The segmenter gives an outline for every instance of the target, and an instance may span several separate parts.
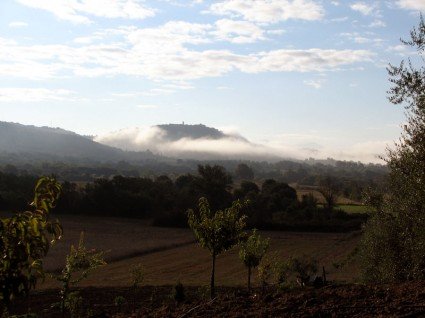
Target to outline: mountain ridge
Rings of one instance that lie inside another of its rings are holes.
[[[147,159],[170,158],[203,159],[268,158],[267,154],[250,154],[248,150],[243,153],[227,154],[224,150],[225,144],[242,146],[248,149],[259,146],[251,143],[243,136],[225,133],[218,129],[201,124],[161,124],[150,127],[149,134],[151,140],[145,145],[129,144],[108,138],[103,139],[96,136],[85,136],[58,127],[36,126],[10,122],[0,121],[0,152],[11,154],[25,153],[44,157],[51,156],[55,158],[86,159],[103,162],[124,160],[135,161]],[[135,129],[134,140],[140,140],[139,130]],[[199,150],[195,147],[200,144],[209,146]],[[124,130],[109,135],[112,136],[122,135]]]

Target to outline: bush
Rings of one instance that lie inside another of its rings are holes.
[[[34,288],[38,279],[43,276],[42,260],[47,254],[51,245],[62,235],[62,229],[58,221],[49,221],[49,213],[55,206],[61,190],[60,186],[53,178],[40,178],[35,187],[34,199],[31,205],[34,211],[28,211],[19,213],[9,218],[4,218],[0,220],[0,251],[2,256],[0,259],[0,284],[1,288],[0,299],[3,307],[9,307],[11,300],[17,297],[28,296],[29,291]]]
[[[181,302],[185,300],[185,292],[183,284],[180,282],[179,282],[174,286],[173,291],[173,299],[178,302]]]
[[[80,297],[78,292],[71,292],[71,288],[86,278],[93,271],[99,267],[106,264],[103,258],[103,252],[97,252],[94,250],[87,250],[84,244],[84,236],[81,232],[79,243],[76,248],[72,245],[70,249],[70,253],[66,256],[66,263],[60,275],[52,275],[56,280],[62,283],[62,287],[60,291],[60,296],[61,300],[59,306],[62,312],[62,318],[65,314],[65,310],[67,310],[71,313],[71,317],[79,316],[82,305],[82,297]]]
[[[302,257],[296,258],[290,258],[288,265],[290,271],[296,275],[297,282],[301,287],[305,287],[310,281],[313,275],[317,274],[318,266],[318,261],[312,257],[304,255]]]

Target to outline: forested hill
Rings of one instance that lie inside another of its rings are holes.
[[[230,135],[224,133],[216,128],[208,127],[202,124],[195,125],[175,124],[167,124],[163,125],[159,125],[155,126],[163,130],[166,134],[166,139],[170,141],[175,141],[183,138],[198,139],[202,138],[215,139],[227,138],[229,137],[236,138],[242,141],[248,142],[246,139],[240,136]]]
[[[55,159],[61,158],[86,159],[100,161],[108,161],[129,160],[144,159],[154,156],[149,152],[142,152],[138,153],[130,152],[126,152],[122,150],[95,142],[88,137],[81,136],[73,132],[57,128],[29,126],[16,123],[0,122],[0,152],[10,154],[30,154],[33,156],[51,156]]]

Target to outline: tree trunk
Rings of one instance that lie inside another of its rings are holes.
[[[251,266],[248,266],[248,292],[251,292]]]
[[[322,277],[323,283],[325,286],[327,282],[326,277],[326,273],[325,268],[326,267],[322,266]]]
[[[215,280],[215,262],[216,256],[217,255],[213,254],[213,258],[212,267],[211,276],[210,291],[210,295],[211,299],[213,299],[215,295],[215,284],[214,286]]]

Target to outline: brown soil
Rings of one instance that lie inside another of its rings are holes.
[[[270,291],[263,293],[259,290],[255,290],[250,296],[243,288],[218,288],[218,297],[211,301],[207,297],[205,288],[185,287],[186,300],[178,304],[172,297],[172,286],[155,287],[151,286],[144,286],[135,294],[131,289],[122,287],[112,288],[85,288],[80,290],[84,305],[82,317],[86,317],[89,309],[92,317],[213,317],[425,317],[425,282],[412,282],[403,284],[381,285],[354,285],[326,286],[318,289],[310,288],[287,291]],[[34,292],[27,303],[15,304],[12,313],[24,312],[28,307],[43,317],[61,317],[60,310],[51,308],[51,304],[58,301],[58,290],[43,290]],[[118,308],[114,303],[116,296],[123,296],[125,300],[122,308]]]

